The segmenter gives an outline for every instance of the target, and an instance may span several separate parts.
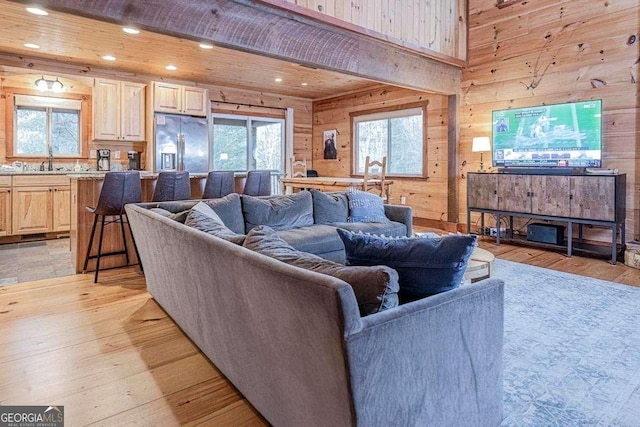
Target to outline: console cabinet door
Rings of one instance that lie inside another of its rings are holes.
[[[537,175],[531,175],[531,214],[566,217],[571,217],[570,202],[570,176]]]
[[[530,199],[531,176],[525,175],[500,174],[498,181],[498,210],[527,213],[531,213],[531,197]]]
[[[488,209],[496,210],[498,208],[497,181],[498,174],[480,173],[469,173],[467,176],[467,200],[469,208]]]
[[[12,224],[13,234],[22,234],[45,233],[51,231],[51,198],[52,187],[13,187],[12,203],[13,209]]]
[[[572,217],[581,218],[588,218],[594,220],[615,221],[615,199],[616,192],[614,176],[571,176],[571,201],[570,208]]]

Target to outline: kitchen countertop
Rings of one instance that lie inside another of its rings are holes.
[[[0,172],[0,176],[14,176],[37,175],[37,176],[44,175],[67,175],[70,179],[85,180],[90,180],[103,179],[106,173],[103,171],[84,171],[80,172],[72,171],[5,171]],[[150,171],[140,171],[141,179],[156,179],[159,173],[154,173]],[[189,178],[207,178],[207,173],[191,173]]]

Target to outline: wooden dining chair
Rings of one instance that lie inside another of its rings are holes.
[[[307,177],[307,166],[306,159],[299,160],[295,161],[295,157],[290,157],[290,173],[292,178],[301,177]]]
[[[366,156],[363,185],[363,191],[373,191],[386,201],[385,181],[386,171],[386,156],[383,157],[381,161],[375,160],[371,161],[369,156]]]

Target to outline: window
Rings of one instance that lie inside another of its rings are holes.
[[[56,157],[76,157],[81,155],[81,130],[80,123],[81,101],[70,99],[21,95],[15,95],[14,110],[14,148],[13,152],[15,156],[25,156],[44,157],[50,154]]]
[[[381,160],[383,156],[387,156],[387,175],[408,176],[423,176],[423,170],[425,147],[426,110],[424,106],[411,108],[352,114],[354,150],[354,174],[364,174],[365,159],[368,155],[372,160]]]
[[[283,171],[284,145],[284,120],[260,117],[238,116],[233,115],[213,114],[213,170],[245,171],[259,169],[265,169],[277,171]]]

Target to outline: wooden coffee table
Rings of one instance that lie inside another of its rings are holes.
[[[472,253],[465,272],[464,277],[465,280],[469,280],[473,283],[490,277],[492,275],[495,256],[489,251],[476,247]]]

